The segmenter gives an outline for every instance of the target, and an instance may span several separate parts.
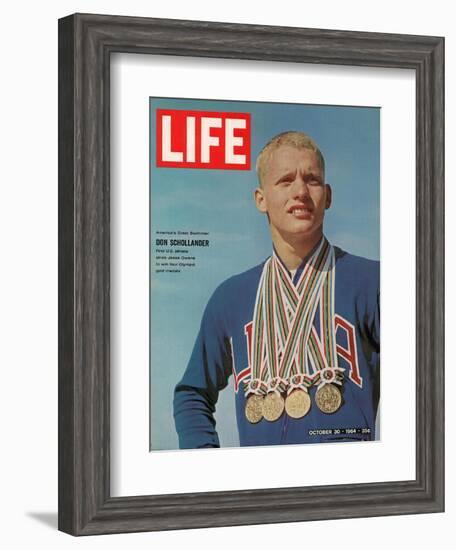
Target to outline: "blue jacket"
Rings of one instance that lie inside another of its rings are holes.
[[[229,377],[233,375],[236,395],[236,416],[241,446],[312,443],[346,440],[375,440],[375,422],[379,396],[380,323],[379,318],[379,262],[355,256],[335,247],[336,259],[336,286],[335,291],[336,337],[339,367],[344,368],[343,403],[339,410],[332,414],[325,414],[317,408],[314,397],[316,389],[313,385],[309,391],[312,403],[309,413],[301,419],[290,418],[285,412],[275,423],[264,419],[256,424],[249,423],[245,417],[244,382],[250,379],[249,345],[256,294],[264,263],[225,281],[215,290],[206,307],[193,351],[183,377],[176,387],[174,397],[174,415],[180,448],[220,447],[213,416],[219,392],[227,386]],[[317,309],[314,325],[319,335],[319,313]],[[295,274],[293,281],[297,281],[305,263],[304,261]]]

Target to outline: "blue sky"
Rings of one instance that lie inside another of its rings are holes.
[[[197,249],[197,267],[177,273],[155,273],[151,268],[151,371],[150,384],[151,450],[178,449],[172,414],[172,393],[187,364],[199,326],[202,312],[213,290],[226,278],[256,265],[271,254],[271,244],[266,218],[255,209],[253,193],[257,183],[254,167],[257,154],[271,137],[286,130],[304,131],[316,141],[325,157],[326,179],[333,189],[333,203],[325,218],[325,233],[331,243],[352,253],[373,259],[379,259],[380,241],[380,108],[204,100],[150,98],[151,259],[155,253],[155,231],[209,231],[210,247]],[[161,168],[155,166],[155,112],[157,108],[168,109],[187,109],[228,112],[249,112],[251,116],[251,139],[252,167],[250,171],[228,170]],[[218,431],[223,446],[238,446],[234,407],[234,394],[230,384],[221,394],[216,413]]]

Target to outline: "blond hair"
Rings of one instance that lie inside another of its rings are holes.
[[[316,154],[323,172],[325,171],[325,162],[322,153],[313,139],[303,132],[297,131],[286,131],[275,136],[267,142],[258,155],[256,163],[256,170],[260,185],[261,186],[267,167],[267,165],[273,153],[281,146],[291,146],[297,149],[306,149],[314,151]]]

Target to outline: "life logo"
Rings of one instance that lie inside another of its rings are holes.
[[[251,160],[250,148],[251,144],[251,118],[249,113],[156,109],[156,167],[244,170],[250,170]]]

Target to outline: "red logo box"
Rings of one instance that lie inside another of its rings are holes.
[[[219,112],[157,109],[156,114],[156,166],[161,167],[213,169],[250,170],[250,113]]]

